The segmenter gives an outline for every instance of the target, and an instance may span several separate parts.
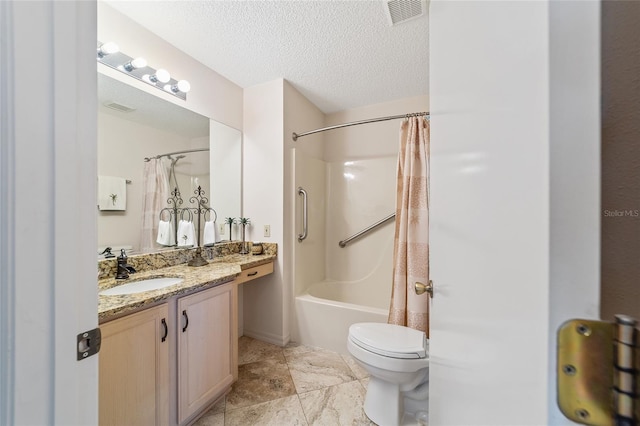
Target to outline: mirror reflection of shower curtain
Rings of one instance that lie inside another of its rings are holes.
[[[140,247],[140,251],[145,252],[152,250],[157,250],[159,246],[156,241],[160,216],[160,211],[167,206],[167,200],[170,195],[169,181],[166,170],[161,159],[154,158],[144,164],[143,179],[143,193],[142,216]]]
[[[180,190],[175,170],[176,163],[181,159],[186,157],[184,155],[180,155],[175,158],[168,156],[171,162],[169,175],[168,180],[169,187],[171,193],[174,189],[180,193]]]
[[[429,193],[429,123],[421,117],[412,117],[401,124],[400,135],[400,146],[397,170],[396,227],[394,245],[393,276],[392,296],[388,322],[424,331],[429,337],[429,301],[428,292],[418,296],[414,290],[415,283],[420,282],[425,284],[429,282]]]

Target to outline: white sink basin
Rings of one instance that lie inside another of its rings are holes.
[[[164,288],[181,283],[184,279],[180,278],[153,278],[151,279],[141,280],[113,287],[99,292],[100,295],[110,296],[117,295],[122,295],[138,293]]]

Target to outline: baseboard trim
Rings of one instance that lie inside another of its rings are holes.
[[[249,330],[245,328],[243,331],[242,335],[276,345],[282,347],[286,346],[289,342],[291,337],[290,334],[283,336],[259,331]]]

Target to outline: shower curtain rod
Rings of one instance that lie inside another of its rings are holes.
[[[162,154],[151,157],[145,157],[144,160],[146,162],[150,161],[152,159],[158,159],[164,157],[168,157],[172,155],[176,155],[180,154],[196,152],[209,151],[209,148],[202,148],[198,149],[186,150],[174,152]]]
[[[292,136],[293,141],[297,141],[297,138],[325,131],[351,126],[370,123],[398,119],[420,116],[424,116],[428,119],[431,113],[427,112],[418,112],[416,113],[412,113],[401,115],[390,116],[363,120],[342,124],[331,126],[310,131],[298,134],[294,132]]]

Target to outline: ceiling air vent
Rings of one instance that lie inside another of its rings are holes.
[[[390,25],[396,25],[403,22],[420,17],[425,15],[426,11],[426,0],[385,0],[385,10],[386,10]]]
[[[127,113],[130,112],[135,111],[135,108],[130,107],[113,101],[109,101],[102,104],[106,107]]]

